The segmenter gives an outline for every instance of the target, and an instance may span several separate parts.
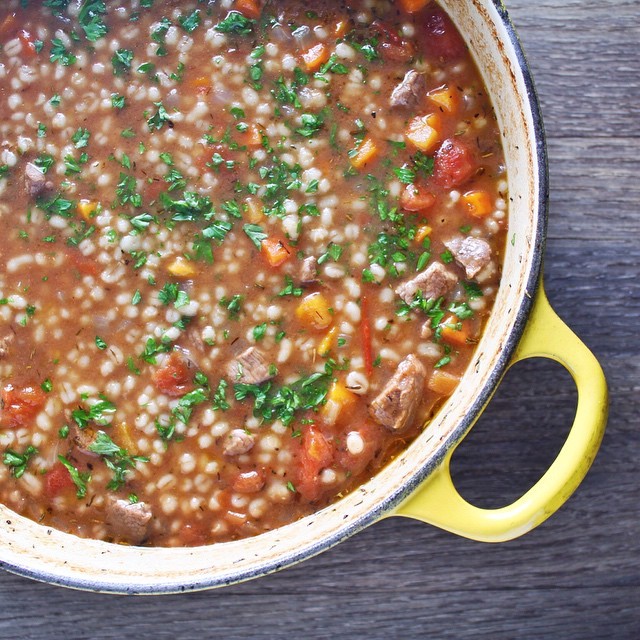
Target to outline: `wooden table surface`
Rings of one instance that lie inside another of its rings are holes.
[[[0,572],[0,638],[225,638],[451,638],[640,639],[640,339],[640,213],[640,4],[639,0],[510,0],[506,3],[518,29],[536,79],[548,133],[551,182],[550,218],[545,270],[547,290],[552,304],[597,355],[607,373],[611,394],[610,420],[600,453],[582,486],[563,508],[537,530],[516,541],[495,546],[472,542],[409,520],[393,519],[378,523],[329,552],[273,576],[218,591],[156,598],[109,596],[69,591]],[[560,366],[544,361],[519,365],[508,376],[488,410],[454,456],[454,472],[461,494],[482,506],[500,506],[517,497],[540,476],[562,444],[572,418],[576,394],[572,381]]]

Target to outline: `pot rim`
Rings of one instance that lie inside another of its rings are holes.
[[[406,499],[441,463],[450,450],[462,440],[493,395],[509,364],[526,326],[536,292],[540,283],[548,217],[548,198],[549,190],[548,159],[545,133],[539,100],[528,63],[518,36],[502,0],[486,0],[495,8],[508,39],[506,43],[511,46],[527,94],[525,103],[529,109],[533,125],[532,129],[536,147],[538,194],[535,236],[532,241],[530,270],[526,279],[526,295],[521,296],[512,330],[506,337],[500,354],[486,382],[466,412],[465,416],[446,437],[436,452],[400,487],[386,496],[372,509],[315,543],[277,558],[256,563],[247,569],[178,584],[173,582],[168,584],[131,581],[125,588],[120,582],[110,580],[107,574],[101,579],[85,579],[80,576],[63,577],[47,569],[37,570],[11,562],[0,561],[0,568],[15,574],[43,582],[76,589],[108,593],[151,594],[161,595],[202,590],[230,585],[269,574],[314,556],[336,545],[377,521]]]

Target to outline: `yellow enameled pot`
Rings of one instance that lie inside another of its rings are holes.
[[[607,390],[602,370],[591,353],[549,307],[542,285],[541,274],[547,211],[548,182],[544,132],[534,87],[520,46],[503,4],[497,0],[440,0],[465,37],[483,75],[499,119],[507,161],[510,201],[509,234],[502,280],[495,307],[474,358],[461,383],[421,436],[404,452],[366,484],[333,505],[309,517],[255,538],[194,548],[138,548],[82,539],[41,526],[0,505],[0,566],[20,574],[56,584],[99,591],[134,593],[165,593],[217,587],[266,574],[323,551],[384,516],[410,516],[473,539],[495,542],[511,539],[529,531],[555,512],[579,485],[594,458],[603,435],[607,412]],[[534,487],[512,505],[496,510],[478,509],[462,499],[450,479],[449,464],[453,452],[480,415],[509,366],[522,359],[537,356],[551,358],[566,366],[578,388],[577,412],[570,433],[556,460]]]

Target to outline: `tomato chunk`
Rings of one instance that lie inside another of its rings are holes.
[[[197,546],[204,545],[207,541],[209,532],[204,524],[200,523],[188,523],[181,528],[180,535],[182,543],[186,546]]]
[[[47,394],[38,387],[27,386],[23,387],[18,387],[8,384],[3,389],[1,395],[1,401],[0,426],[7,428],[14,428],[27,425],[34,420],[45,404]]]
[[[86,256],[77,249],[69,248],[67,254],[72,267],[76,271],[81,275],[96,276],[100,273],[100,266],[95,259],[89,256]]]
[[[402,38],[387,24],[379,20],[374,20],[371,25],[374,30],[378,31],[381,37],[380,49],[383,59],[395,62],[407,62],[413,59],[416,53],[415,46],[409,41]]]
[[[56,462],[46,474],[45,477],[45,484],[46,492],[49,497],[54,497],[72,488],[76,488],[74,482],[67,468],[60,462]]]
[[[434,195],[430,192],[423,188],[410,183],[401,195],[400,202],[402,209],[411,212],[417,212],[424,211],[432,207],[436,200]]]
[[[298,463],[298,477],[295,485],[296,489],[301,496],[309,501],[313,501],[319,498],[322,492],[320,473],[323,469],[330,465],[334,456],[334,449],[332,445],[324,436],[321,431],[311,424],[303,433]]]
[[[341,447],[337,457],[337,462],[344,470],[349,472],[352,476],[356,476],[363,472],[374,457],[383,440],[383,434],[380,426],[369,422],[364,422],[355,429],[350,430],[345,434],[344,443]]]
[[[28,57],[32,57],[36,55],[36,48],[34,39],[30,33],[25,30],[21,30],[18,35],[19,39],[23,46],[23,51]]]
[[[193,388],[192,380],[193,374],[186,359],[177,351],[173,351],[163,366],[155,371],[152,375],[152,381],[158,390],[167,395],[173,397],[179,397],[192,390]]]
[[[464,55],[466,49],[466,45],[448,15],[440,8],[434,5],[427,15],[424,21],[427,36],[425,45],[427,52],[434,57],[446,59],[456,59]]]
[[[477,162],[471,149],[463,143],[454,139],[448,139],[442,145],[437,152],[435,157],[433,179],[440,185],[446,188],[451,188],[459,186],[463,184],[473,176],[477,169]]]

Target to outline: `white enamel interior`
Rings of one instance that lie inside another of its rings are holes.
[[[421,437],[405,452],[369,482],[333,506],[290,525],[252,539],[191,549],[135,548],[82,539],[41,526],[0,506],[0,566],[42,580],[88,589],[127,592],[169,592],[218,586],[267,573],[323,550],[388,512],[403,496],[432,470],[447,450],[461,439],[490,395],[520,334],[539,268],[544,212],[541,178],[544,173],[542,132],[535,128],[530,103],[531,95],[515,48],[494,4],[489,0],[441,0],[443,5],[466,37],[482,72],[500,120],[508,165],[510,197],[510,225],[503,279],[494,311],[473,362],[462,383]]]

